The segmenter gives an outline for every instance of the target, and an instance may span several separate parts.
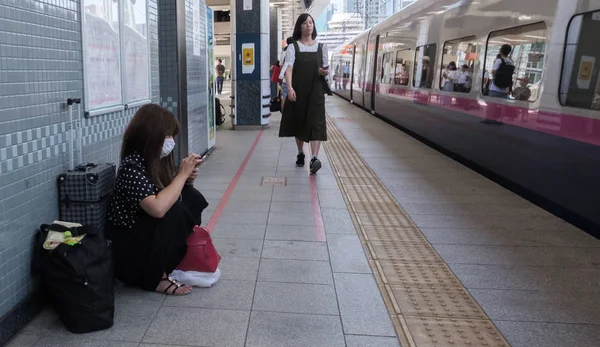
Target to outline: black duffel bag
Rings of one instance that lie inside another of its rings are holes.
[[[110,328],[113,324],[114,316],[114,288],[113,263],[110,248],[102,233],[96,228],[92,226],[73,227],[69,228],[59,224],[45,225],[40,227],[37,243],[38,258],[37,266],[41,276],[42,290],[52,304],[60,319],[69,331],[73,333],[86,333]],[[70,231],[73,236],[86,235],[79,243],[72,245],[61,243],[53,251],[42,248],[48,234],[50,230],[59,232]]]

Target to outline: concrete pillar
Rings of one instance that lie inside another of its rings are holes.
[[[176,163],[191,152],[201,154],[207,151],[209,143],[208,134],[208,98],[213,96],[208,94],[207,83],[207,65],[211,64],[207,59],[207,12],[205,0],[158,0],[158,23],[160,94],[160,104],[174,114],[179,120],[181,127],[181,134],[176,138],[177,144],[174,151]]]
[[[280,46],[280,42],[277,41],[278,37],[277,33],[278,27],[278,7],[270,6],[270,14],[269,25],[270,23],[269,31],[270,35],[269,39],[270,53],[270,61],[271,63],[275,62],[279,60],[278,51],[278,46]],[[275,97],[277,94],[277,87],[275,83],[270,83],[270,91],[272,96]]]
[[[253,126],[268,126],[270,114],[269,106],[270,100],[270,90],[269,59],[270,55],[269,34],[269,0],[231,0],[232,28],[232,87],[234,111],[234,127]]]

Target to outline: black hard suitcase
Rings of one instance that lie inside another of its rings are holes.
[[[86,165],[80,165],[69,171],[58,176],[57,181],[59,200],[59,217],[61,221],[93,226],[104,233],[109,201],[111,197],[116,176],[116,169],[114,164],[88,164]]]

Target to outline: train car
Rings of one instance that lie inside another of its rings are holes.
[[[600,237],[600,46],[595,35],[600,32],[600,0],[420,0],[333,51],[330,64],[334,70],[332,88],[336,94],[397,126],[403,130],[594,235]],[[514,65],[513,82],[508,95],[498,96],[492,73],[501,45],[511,45],[510,58]],[[453,70],[451,61],[459,70]]]

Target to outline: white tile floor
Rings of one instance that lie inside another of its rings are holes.
[[[126,346],[198,346],[399,347],[392,324],[325,154],[319,155],[324,165],[314,180],[316,195],[311,193],[311,181],[306,169],[295,168],[295,141],[277,138],[278,122],[274,114],[271,129],[264,131],[237,184],[222,209],[213,231],[214,241],[223,258],[221,263],[222,279],[211,289],[196,289],[187,297],[172,297],[119,287],[117,291],[115,325],[107,331],[75,336],[68,333],[50,311],[45,311],[26,327],[9,346]],[[331,117],[344,116],[337,123],[342,130],[514,347],[600,346],[600,242],[468,169],[338,98],[328,98],[327,107]],[[204,224],[210,219],[259,133],[255,131],[229,131],[227,125],[217,133],[217,148],[202,167],[197,186],[211,203],[204,216]],[[274,188],[260,185],[262,177],[287,177],[287,186]],[[324,236],[315,220],[315,204],[323,220]]]

